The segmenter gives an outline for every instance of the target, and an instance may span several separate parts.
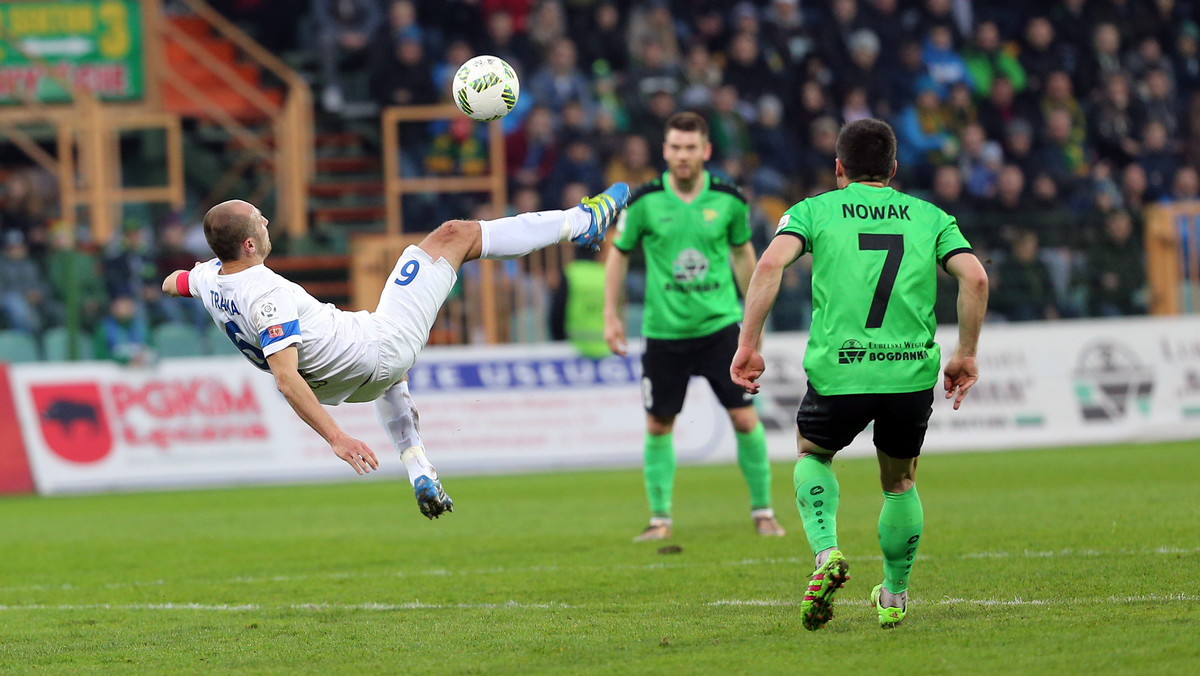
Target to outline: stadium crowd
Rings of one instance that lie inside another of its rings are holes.
[[[987,262],[993,283],[990,319],[1011,321],[1144,313],[1143,209],[1150,203],[1200,199],[1200,35],[1194,3],[1182,0],[1014,0],[975,4],[967,0],[764,0],[735,3],[712,0],[229,0],[215,4],[275,50],[314,52],[318,106],[331,118],[353,97],[341,83],[348,73],[367,72],[370,96],[378,106],[431,103],[448,98],[450,76],[473,54],[497,54],[522,75],[521,100],[504,122],[512,201],[522,210],[560,206],[566,196],[595,193],[612,181],[643,182],[660,172],[663,123],[676,110],[700,110],[710,123],[714,151],[710,169],[741,185],[750,199],[755,242],[764,247],[780,214],[795,201],[835,187],[831,161],[840,124],[865,117],[883,117],[895,127],[900,147],[897,187],[925,197],[957,217],[962,231]],[[182,223],[150,227],[133,222],[107,247],[80,247],[70,232],[53,226],[53,182],[35,169],[9,172],[0,209],[0,326],[39,334],[63,321],[67,270],[87,277],[80,319],[101,354],[126,355],[154,322],[202,322],[206,319],[156,291],[163,270],[189,266],[196,253]],[[429,143],[403,160],[432,174],[486,172],[479,129],[465,120],[431,130]],[[791,268],[771,323],[776,330],[807,327],[810,290],[801,266]],[[954,321],[953,290],[950,283],[937,309],[939,321]]]

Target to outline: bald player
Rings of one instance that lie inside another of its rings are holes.
[[[405,377],[425,343],[439,310],[457,279],[457,271],[465,262],[481,258],[514,258],[566,240],[594,250],[627,201],[630,190],[619,182],[601,194],[584,199],[581,205],[568,210],[530,213],[489,221],[447,221],[417,245],[407,247],[392,270],[375,311],[345,312],[316,300],[298,285],[270,270],[264,263],[272,248],[266,219],[256,206],[236,199],[210,208],[203,221],[204,235],[216,258],[170,274],[161,286],[166,294],[200,299],[215,322],[253,365],[274,375],[276,385],[298,416],[327,441],[335,454],[361,475],[379,467],[373,449],[343,431],[321,405],[373,401],[379,418],[404,463],[422,513],[431,519],[453,510],[453,501],[445,494],[435,469],[427,460],[419,433],[417,412]]]

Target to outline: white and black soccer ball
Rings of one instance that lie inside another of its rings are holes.
[[[462,112],[471,118],[480,121],[488,121],[498,119],[509,113],[516,104],[520,91],[519,80],[513,68],[501,58],[488,55],[480,55],[470,59],[459,68],[452,81],[452,99]]]

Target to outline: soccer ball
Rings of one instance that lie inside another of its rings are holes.
[[[455,103],[462,112],[471,118],[480,121],[488,121],[498,119],[509,113],[516,104],[519,94],[519,82],[517,76],[511,66],[503,60],[495,56],[481,55],[470,59],[459,68],[452,81],[452,97]]]

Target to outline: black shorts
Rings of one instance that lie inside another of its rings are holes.
[[[645,351],[642,357],[643,374],[642,383],[643,402],[645,410],[652,415],[664,417],[674,416],[681,411],[690,377],[694,375],[704,377],[709,383],[721,404],[728,409],[740,408],[752,405],[752,397],[732,381],[729,370],[737,345],[739,326],[735,323],[706,336],[690,339],[668,340],[647,338]]]
[[[933,389],[908,393],[820,395],[809,382],[807,392],[798,410],[797,421],[799,434],[825,450],[838,451],[848,444],[874,419],[874,443],[877,449],[891,457],[901,459],[917,457],[920,453],[932,411]]]

